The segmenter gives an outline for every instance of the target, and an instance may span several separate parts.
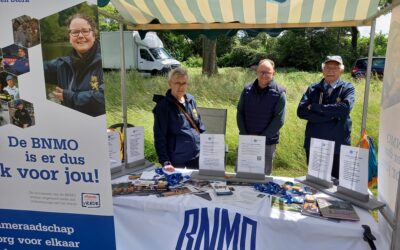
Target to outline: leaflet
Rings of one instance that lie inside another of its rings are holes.
[[[117,167],[121,165],[120,150],[121,145],[119,132],[115,131],[108,131],[107,133],[108,139],[109,155],[110,167],[113,168]]]
[[[251,173],[260,174],[264,174],[265,164],[265,143],[266,141],[265,136],[260,136],[240,135],[239,138],[238,161],[237,172]]]
[[[333,141],[324,140],[315,138],[311,138],[310,147],[310,151],[308,167],[308,174],[310,175],[324,180],[331,181],[331,174],[332,168],[335,142]]]
[[[225,155],[225,149],[224,134],[200,134],[200,150],[199,167],[204,170],[225,171],[225,164],[224,159]]]
[[[356,147],[342,145],[340,153],[340,170],[339,174],[340,186],[344,187],[363,194],[368,194],[368,160],[369,152],[367,149]]]
[[[144,158],[144,127],[140,126],[136,127],[130,127],[126,129],[127,137],[126,135],[127,145],[127,163],[130,163],[145,159]]]

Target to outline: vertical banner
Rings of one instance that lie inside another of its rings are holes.
[[[115,239],[105,114],[104,84],[98,35],[98,18],[96,1],[66,0],[7,0],[0,3],[0,160],[0,249],[115,249]]]
[[[397,189],[400,171],[400,119],[396,118],[400,113],[400,26],[400,5],[393,9],[392,14],[386,57],[382,95],[379,138],[378,183],[378,199],[387,204],[386,211],[393,220],[398,197]],[[386,232],[386,236],[390,239],[390,228],[386,225],[381,228]],[[381,225],[385,224],[380,222]],[[384,220],[379,221],[384,222]]]

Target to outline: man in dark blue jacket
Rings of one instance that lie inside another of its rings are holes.
[[[350,112],[353,106],[355,99],[355,90],[352,84],[341,80],[340,77],[344,70],[343,62],[341,56],[328,56],[322,65],[322,69],[324,78],[319,82],[311,84],[303,96],[300,102],[297,110],[297,114],[299,118],[307,120],[305,135],[304,147],[306,151],[307,163],[309,159],[310,141],[313,138],[335,141],[335,146],[333,166],[331,175],[338,180],[339,174],[339,167],[340,145],[350,145],[351,141],[351,128],[352,122],[350,116]]]
[[[200,147],[200,134],[206,130],[196,109],[196,103],[194,97],[188,93],[186,93],[188,85],[188,75],[186,70],[182,68],[176,68],[169,73],[168,80],[169,88],[165,96],[155,95],[153,99],[157,104],[153,110],[154,116],[154,142],[159,162],[167,170],[173,170],[173,167],[179,167],[198,168],[198,164]]]
[[[272,168],[272,163],[277,145],[279,141],[279,131],[284,122],[286,100],[285,91],[273,78],[275,73],[273,60],[265,59],[259,62],[257,69],[257,79],[245,87],[240,97],[237,109],[237,122],[240,134],[241,135],[257,135],[266,137],[265,160],[265,174],[270,175]]]
[[[12,73],[16,75],[19,75],[24,73],[29,72],[29,60],[27,56],[27,52],[25,48],[21,47],[18,47],[18,57],[12,65],[9,65],[5,62],[4,61],[4,66],[7,71]]]

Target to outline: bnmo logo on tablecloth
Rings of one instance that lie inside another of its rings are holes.
[[[234,249],[255,249],[256,241],[257,221],[251,219],[238,213],[235,213],[232,220],[232,212],[230,221],[228,209],[215,208],[209,211],[208,208],[199,208],[185,211],[184,221],[178,240],[177,244],[175,249],[227,249],[231,247]]]

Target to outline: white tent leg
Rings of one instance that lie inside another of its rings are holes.
[[[127,122],[127,106],[126,87],[126,83],[125,79],[126,74],[125,61],[124,34],[123,25],[124,24],[120,23],[120,49],[121,47],[120,63],[121,67],[120,67],[121,89],[122,108],[123,128],[124,153],[123,157],[124,161],[124,166],[126,169],[128,160],[127,157],[127,146],[126,142],[127,134],[126,136]]]
[[[364,130],[365,132],[366,127],[366,123],[368,107],[369,91],[370,84],[371,78],[372,58],[373,57],[374,43],[375,33],[376,19],[373,19],[372,21],[370,35],[370,39],[368,57],[367,71],[365,79],[366,79],[365,86],[364,98],[363,109],[362,118],[361,133],[361,137]]]

